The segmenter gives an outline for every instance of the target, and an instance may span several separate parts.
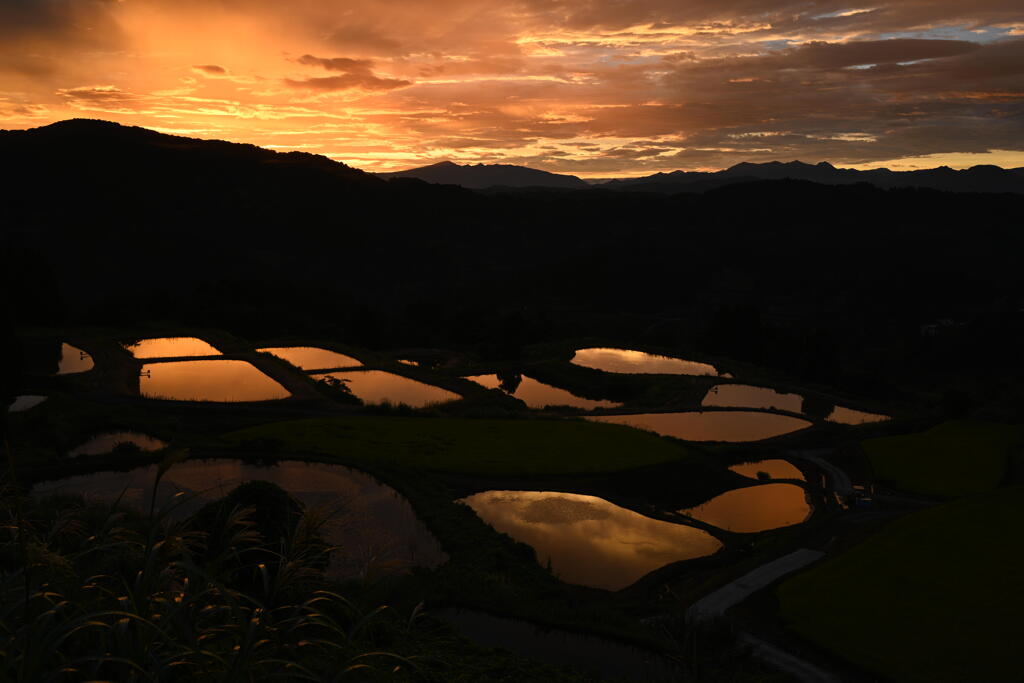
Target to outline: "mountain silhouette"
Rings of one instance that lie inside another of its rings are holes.
[[[375,174],[382,178],[416,178],[430,183],[456,185],[471,189],[485,189],[495,187],[521,188],[540,187],[566,189],[588,189],[590,185],[576,176],[557,174],[527,167],[503,164],[487,164],[461,165],[448,161],[403,171]]]
[[[600,186],[609,189],[627,189],[637,191],[666,192],[701,192],[728,185],[759,180],[802,180],[828,185],[847,185],[866,183],[883,189],[906,188],[921,188],[955,192],[997,192],[1024,193],[1024,173],[1019,169],[1005,169],[990,165],[980,165],[964,170],[955,170],[945,166],[936,168],[908,171],[894,171],[887,169],[860,170],[837,168],[826,161],[814,165],[796,161],[786,163],[774,161],[766,163],[743,162],[718,172],[700,172],[678,171],[635,178],[608,181]]]

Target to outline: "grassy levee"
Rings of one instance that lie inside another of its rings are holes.
[[[669,462],[689,457],[686,449],[652,434],[627,427],[566,420],[435,419],[411,417],[364,417],[360,416],[298,420],[272,423],[229,433],[223,438],[232,443],[274,441],[294,450],[340,456],[352,460],[438,471],[495,475],[539,475],[610,472]]]
[[[799,634],[859,665],[892,680],[935,683],[967,681],[1020,681],[1021,665],[1019,650],[1022,634],[1020,615],[1024,609],[1024,585],[1020,581],[1020,568],[1024,562],[1024,544],[1020,543],[1020,520],[1024,518],[1024,486],[1015,486],[918,512],[893,522],[879,533],[837,557],[783,582],[777,590],[782,618]]]
[[[1006,473],[1008,452],[1010,447],[1024,438],[1024,429],[1006,424],[968,420],[945,422],[922,433],[870,439],[862,443],[876,476],[887,484],[904,491],[940,497],[966,496],[993,490],[1001,484]]]

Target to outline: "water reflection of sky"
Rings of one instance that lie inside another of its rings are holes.
[[[812,513],[804,489],[794,484],[775,483],[752,486],[728,491],[700,505],[678,512],[716,527],[740,533],[750,533],[768,530],[800,523],[806,520]]]
[[[733,465],[728,469],[741,475],[757,479],[759,473],[763,472],[773,479],[788,479],[805,480],[802,471],[791,463],[782,459],[768,459],[754,462]]]
[[[793,417],[769,413],[737,411],[707,411],[701,412],[657,413],[619,415],[589,416],[584,419],[627,425],[653,431],[662,435],[693,441],[750,442],[787,434],[810,426],[811,422]]]
[[[410,504],[394,490],[363,473],[338,465],[285,461],[272,466],[256,465],[233,459],[178,462],[170,468],[161,480],[157,493],[157,509],[170,503],[175,494],[183,491],[186,495],[175,516],[182,518],[199,510],[202,506],[227,494],[241,483],[254,480],[273,481],[305,506],[324,506],[336,512],[326,529],[326,540],[341,547],[332,560],[332,569],[342,576],[359,576],[368,564],[396,563],[433,567],[448,560],[436,539],[416,516]],[[33,489],[34,494],[62,493],[80,495],[92,500],[111,502],[121,496],[124,504],[147,509],[158,466],[153,465],[124,472],[102,472],[39,483]]]
[[[555,575],[565,582],[612,590],[625,588],[652,571],[671,563],[713,554],[722,544],[707,532],[691,527],[649,518],[596,497],[569,493],[522,491],[487,491],[463,499],[482,519],[497,530],[533,547],[541,564],[550,565]]]
[[[143,433],[121,431],[98,434],[69,452],[67,456],[74,457],[85,455],[95,455],[109,453],[122,443],[128,443],[133,444],[143,451],[155,451],[166,447],[167,443]]]
[[[158,338],[144,339],[132,345],[128,345],[124,347],[135,357],[140,359],[155,358],[214,356],[221,355],[220,351],[202,339],[191,337],[172,337],[168,338]]]
[[[543,383],[526,376],[518,376],[519,380],[503,387],[502,382],[497,375],[493,374],[470,376],[466,378],[491,389],[501,389],[518,399],[522,400],[529,408],[543,408],[548,405],[557,406],[569,406],[588,410],[600,407],[616,407],[622,404],[606,400],[596,400],[579,397],[566,390]]]
[[[148,398],[194,401],[220,401],[225,402],[258,401],[286,398],[291,395],[283,386],[260,371],[250,363],[238,360],[196,360],[192,361],[174,361],[144,364],[140,381],[140,393]]]
[[[797,394],[779,392],[770,388],[736,384],[723,384],[712,387],[705,396],[702,402],[702,406],[745,408],[773,410],[783,410],[795,413],[802,413],[803,397]]]
[[[831,422],[848,425],[857,425],[885,421],[891,418],[885,415],[876,414],[838,406],[836,406],[832,412],[826,419]]]
[[[715,367],[708,364],[646,353],[640,351],[609,348],[587,348],[577,350],[571,362],[581,366],[616,373],[646,373],[696,375],[708,375],[715,376],[719,374]]]
[[[79,373],[91,370],[94,366],[94,362],[91,356],[84,351],[67,343],[63,343],[61,349],[61,357],[57,374],[62,375]]]
[[[354,358],[331,350],[314,347],[276,347],[256,349],[257,351],[271,354],[303,370],[312,370],[362,366],[361,362]]]
[[[363,402],[369,404],[388,402],[394,404],[404,404],[416,408],[462,398],[459,394],[431,385],[388,372],[373,370],[366,371],[340,372],[313,375],[315,379],[326,377],[331,377],[345,382],[352,393]]]

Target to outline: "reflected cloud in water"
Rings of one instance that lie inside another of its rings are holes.
[[[652,571],[671,563],[709,555],[721,548],[721,543],[707,532],[688,526],[652,519],[615,505],[598,497],[567,493],[524,491],[487,491],[463,499],[481,518],[497,530],[534,547],[540,565],[550,565],[555,575],[565,582],[612,590],[625,588]]]
[[[712,365],[693,361],[651,354],[639,351],[610,348],[586,348],[576,350],[571,362],[580,366],[616,373],[671,374],[706,376],[718,376],[718,370]]]

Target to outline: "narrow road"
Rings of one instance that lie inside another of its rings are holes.
[[[695,622],[723,616],[726,610],[744,600],[755,592],[762,589],[785,575],[809,565],[824,556],[824,552],[807,549],[800,549],[759,567],[715,591],[705,596],[689,607],[686,616],[687,621]]]
[[[822,456],[831,451],[825,450],[810,450],[806,451],[792,450],[787,451],[787,455],[795,459],[804,460],[817,466],[826,472],[830,479],[830,488],[842,498],[846,498],[853,495],[854,491],[853,484],[849,477],[843,470],[829,462]]]

